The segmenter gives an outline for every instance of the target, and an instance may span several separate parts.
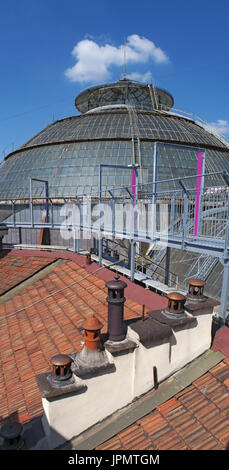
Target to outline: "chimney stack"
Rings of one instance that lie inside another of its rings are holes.
[[[110,372],[115,367],[110,362],[105,351],[101,346],[100,339],[100,334],[103,324],[92,313],[84,323],[83,328],[85,332],[84,345],[81,351],[76,353],[72,355],[74,363],[72,369],[73,369],[73,373],[82,379],[86,378],[90,378],[95,376],[99,374]]]
[[[106,287],[108,288],[108,295],[107,299],[108,305],[108,333],[110,341],[121,341],[125,339],[125,335],[123,326],[124,308],[125,299],[124,294],[124,290],[127,286],[127,284],[119,279],[120,276],[116,273],[114,280],[112,280],[106,283]]]

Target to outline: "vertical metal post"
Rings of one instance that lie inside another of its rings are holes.
[[[130,276],[131,282],[134,282],[135,263],[135,242],[133,239],[129,242],[131,243],[130,250]]]
[[[166,268],[165,275],[165,284],[168,285],[169,285],[169,281],[170,267],[170,261],[171,249],[168,245],[167,247],[166,252],[166,263],[165,270]]]
[[[46,206],[46,223],[49,223],[49,192],[48,183],[49,182],[45,181],[45,190]]]
[[[224,324],[225,320],[227,307],[228,296],[229,288],[229,260],[226,261],[225,260],[223,264],[224,268],[223,273],[223,278],[221,294],[220,317]]]
[[[170,230],[169,230],[172,235],[174,233],[174,229],[175,213],[175,196],[174,192],[171,199],[171,203],[170,220]]]
[[[111,190],[108,190],[108,191],[111,196],[112,200],[111,204],[112,214],[112,237],[115,238],[115,209],[115,198]]]
[[[73,235],[74,233],[73,240],[73,250],[75,254],[77,252],[76,243],[76,230],[77,229],[73,228]]]
[[[15,205],[13,200],[11,200],[12,206],[12,210],[13,220],[13,224],[15,228]]]
[[[100,233],[98,242],[99,244],[99,266],[102,266],[102,238]]]
[[[81,246],[81,241],[82,227],[83,223],[82,218],[82,208],[80,198],[79,200],[79,204],[80,220],[80,225],[79,230],[78,234],[79,232],[78,247],[78,252],[80,252]]]
[[[198,236],[199,230],[199,225],[201,210],[200,212],[200,207],[202,199],[203,189],[203,177],[201,176],[203,172],[204,160],[204,152],[198,152],[197,170],[196,187],[195,211],[194,218],[194,237]]]
[[[184,210],[183,227],[183,238],[182,243],[183,241],[183,247],[187,237],[187,233],[188,215],[188,209],[189,201],[187,192],[184,192]]]
[[[132,209],[133,219],[132,217],[133,223],[133,235],[134,239],[136,234],[137,236],[137,212],[136,207],[137,209],[138,188],[138,171],[136,166],[134,167],[133,165],[132,174]]]
[[[155,142],[154,145],[153,167],[153,183],[152,202],[152,231],[151,229],[152,239],[156,238],[155,237],[156,231],[157,210],[156,212],[157,206],[157,187],[158,167],[158,151],[157,142]]]
[[[229,206],[228,204],[227,217],[225,235],[224,255],[225,257],[222,263],[224,268],[223,273],[223,278],[221,294],[220,316],[221,320],[222,318],[223,323],[225,322],[227,306],[228,299],[229,285],[229,260],[228,256],[229,238]],[[229,186],[228,179],[224,176],[227,186]]]
[[[21,227],[19,227],[18,232],[19,240],[19,244],[22,244],[22,236]]]
[[[32,178],[30,178],[30,213],[31,227],[35,226],[34,225],[33,209],[32,193]]]
[[[50,200],[51,204],[51,224],[53,227],[53,221],[54,223],[53,216],[53,204],[52,200]]]
[[[37,181],[43,183],[45,186],[45,192],[46,210],[46,215],[45,222],[48,223],[49,221],[49,195],[48,182],[49,181],[40,179],[34,178],[30,178],[30,207],[31,225],[33,228],[34,224],[34,220],[33,207],[32,188],[32,181]]]
[[[153,372],[154,382],[154,386],[155,390],[157,390],[159,386],[158,379],[157,367],[155,366],[153,366]]]
[[[187,232],[188,214],[188,208],[189,204],[188,191],[185,184],[184,184],[182,180],[179,180],[179,183],[183,190],[184,199],[183,206],[183,221],[182,238],[181,242],[182,244],[182,249],[184,249],[185,242],[187,238]]]
[[[77,205],[78,198],[79,197],[75,196],[76,202],[74,200],[73,205],[73,225],[73,229],[72,229],[74,234],[73,245],[74,252],[78,253],[79,251],[79,241],[78,237],[80,232],[80,227],[78,227],[77,222],[76,213],[75,209]],[[80,219],[79,221],[79,226],[80,224]]]
[[[115,198],[112,198],[112,237],[115,238],[116,231],[115,228],[115,222],[116,222],[115,218],[115,214],[116,204]]]
[[[78,201],[79,213],[79,221],[78,232],[76,240],[76,246],[75,244],[76,250],[77,254],[78,253],[80,252],[80,248],[81,232],[83,229],[83,221],[81,203],[79,198],[77,197],[79,196],[75,196],[77,203]]]

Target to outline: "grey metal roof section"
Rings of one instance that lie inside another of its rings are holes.
[[[128,80],[124,78],[115,83],[96,86],[88,89],[80,93],[75,100],[75,105],[78,110],[83,113],[95,108],[109,104],[131,104],[138,108],[138,107],[153,110],[153,105],[160,106],[160,110],[166,107],[166,109],[173,107],[174,102],[172,95],[165,90],[159,88],[153,87],[153,91],[151,93],[150,85],[142,84],[138,82]]]
[[[56,122],[47,127],[21,147],[21,149],[39,145],[51,144],[69,142],[80,140],[115,139],[128,139],[132,138],[128,111],[120,109],[118,110],[110,109],[67,118]],[[151,112],[136,110],[138,121],[139,138],[146,140],[157,140],[173,142],[178,142],[196,145],[211,146],[217,147],[225,149],[226,147],[221,141],[201,127],[187,119],[166,114],[161,114],[151,111]]]

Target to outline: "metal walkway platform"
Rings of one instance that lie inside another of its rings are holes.
[[[98,262],[102,265],[103,250],[102,243],[103,238],[130,240],[130,277],[133,282],[136,275],[142,283],[145,277],[144,283],[162,291],[162,286],[159,281],[147,279],[145,274],[135,274],[135,251],[136,243],[143,242],[169,248],[175,248],[217,258],[222,264],[224,269],[221,296],[221,317],[225,319],[229,286],[229,175],[225,172],[217,172],[222,178],[222,185],[217,187],[204,187],[204,178],[210,174],[196,175],[172,180],[177,189],[167,191],[158,189],[160,185],[171,180],[158,181],[154,180],[151,184],[138,184],[138,169],[133,164],[129,169],[132,174],[132,185],[128,187],[103,187],[102,182],[103,168],[111,165],[100,165],[100,173],[98,192],[94,194],[84,195],[73,198],[50,198],[48,192],[48,184],[45,185],[46,193],[44,198],[33,198],[32,193],[32,183],[28,199],[20,200],[0,200],[0,207],[1,220],[0,228],[58,229],[63,238],[73,237],[73,250],[79,253],[81,240],[98,238]],[[199,184],[192,184],[200,178]]]

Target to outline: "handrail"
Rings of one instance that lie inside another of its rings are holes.
[[[164,274],[167,272],[165,268],[152,261],[151,258],[147,258],[145,255],[139,254],[141,255],[136,256],[135,261],[135,267],[139,262],[139,257],[141,261],[142,259],[148,263],[148,266],[145,265],[146,268],[151,265],[153,265],[162,270]],[[112,241],[112,244],[114,244],[116,248],[117,246],[122,248],[123,249],[127,249],[118,242],[114,240],[106,240],[109,241],[107,242]],[[178,279],[179,279],[177,275],[171,271],[169,271],[169,275],[173,276],[176,284],[177,287],[178,285]],[[162,275],[162,274],[157,273],[157,274]]]

